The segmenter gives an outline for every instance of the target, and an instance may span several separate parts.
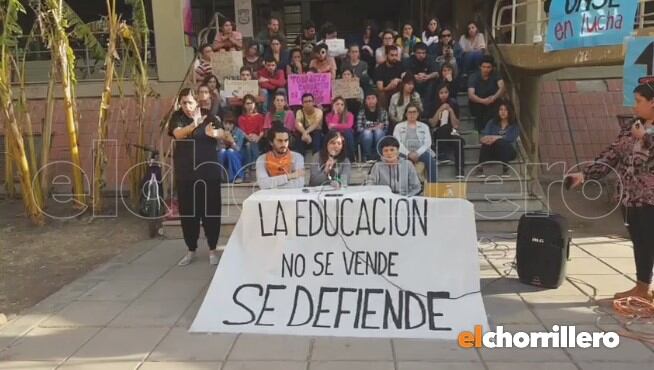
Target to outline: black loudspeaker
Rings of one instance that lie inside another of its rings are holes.
[[[562,283],[565,277],[566,263],[569,256],[569,250],[570,240],[567,220],[562,216],[554,213],[532,212],[522,216],[519,222],[516,248],[517,270],[520,281],[526,284],[549,288],[558,288]]]

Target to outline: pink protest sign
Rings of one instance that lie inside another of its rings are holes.
[[[327,105],[331,104],[332,83],[330,73],[312,73],[308,74],[294,74],[288,76],[288,85],[289,105],[302,105],[302,95],[306,93],[310,93],[314,96],[314,100],[317,105]]]

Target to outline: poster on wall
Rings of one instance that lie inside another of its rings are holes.
[[[633,107],[635,103],[633,94],[633,90],[640,84],[647,83],[654,88],[654,37],[631,37],[626,39],[626,51],[624,63],[624,69],[623,80],[624,86],[623,90],[624,98],[624,106],[629,107]]]
[[[550,7],[547,37],[544,47],[545,52],[569,49],[622,44],[625,37],[629,36],[634,28],[634,22],[639,1],[631,0],[553,0]]]
[[[254,37],[253,26],[252,0],[234,0],[235,16],[237,25],[236,29],[245,37]]]

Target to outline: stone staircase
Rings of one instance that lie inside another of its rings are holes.
[[[478,132],[474,128],[474,121],[470,114],[467,96],[459,94],[458,99],[461,110],[461,123],[460,132],[467,144],[464,148],[465,154],[465,171],[467,178],[461,181],[467,182],[467,199],[474,204],[477,228],[478,233],[507,233],[516,232],[518,221],[524,213],[543,209],[543,203],[539,197],[530,193],[529,178],[523,158],[519,157],[511,163],[512,169],[510,178],[500,178],[501,166],[497,164],[485,165],[485,172],[487,177],[482,179],[475,177],[472,173],[478,162],[480,148]],[[259,189],[256,183],[244,183],[240,184],[223,184],[222,203],[223,225],[234,225],[240,216],[241,206],[244,200]],[[352,177],[350,186],[363,185],[371,165],[362,163],[354,163],[352,171]],[[439,164],[439,182],[459,182],[455,178],[455,167],[453,163]],[[164,223],[166,236],[181,235],[178,221],[168,221]]]

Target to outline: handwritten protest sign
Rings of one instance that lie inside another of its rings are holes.
[[[331,104],[332,82],[330,73],[312,73],[308,74],[293,74],[288,76],[288,83],[289,105],[302,105],[302,95],[306,93],[311,93],[314,97],[315,104],[321,105],[325,104],[327,105]]]
[[[633,30],[636,11],[639,2],[632,0],[602,0],[598,1],[578,0],[553,0],[550,7],[548,31],[544,50],[546,52],[574,48],[579,48],[606,45],[615,45],[622,44],[624,37],[628,36]]]
[[[211,65],[214,74],[222,81],[229,78],[235,78],[239,76],[240,69],[243,65],[243,56],[242,51],[221,51],[212,53]]]
[[[387,186],[349,187],[336,192],[322,189],[306,192],[295,189],[258,191],[244,202],[241,216],[225,250],[203,303],[191,327],[192,332],[254,333],[359,337],[430,338],[455,339],[459,333],[476,325],[488,328],[480,287],[474,210],[472,203],[462,199],[408,198],[391,193]]]
[[[345,79],[338,79],[334,81],[332,97],[340,96],[346,99],[361,99],[361,90],[359,80],[357,79],[343,80]]]
[[[232,97],[236,97],[241,98],[248,94],[255,96],[255,97],[259,95],[259,85],[258,81],[254,80],[236,80],[226,79],[224,82],[224,96],[227,98]]]
[[[347,49],[345,47],[345,40],[343,39],[329,39],[325,40],[325,42],[326,46],[327,44],[329,54],[330,56],[335,57],[341,56],[347,53]]]

